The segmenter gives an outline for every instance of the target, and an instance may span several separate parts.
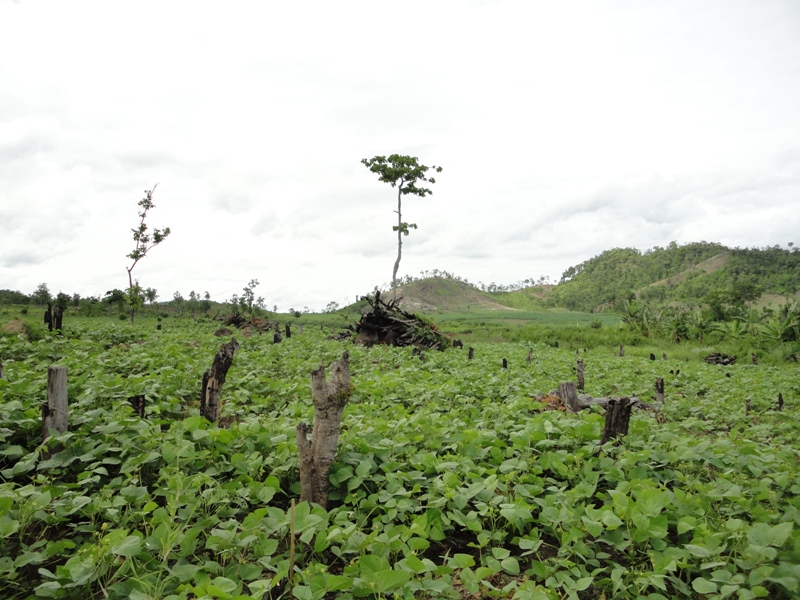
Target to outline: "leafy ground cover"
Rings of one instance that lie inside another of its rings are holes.
[[[364,348],[325,339],[326,332],[311,328],[276,345],[268,335],[243,338],[223,390],[223,415],[234,418],[226,429],[197,417],[200,380],[222,340],[213,336],[214,324],[170,320],[165,326],[85,323],[33,342],[14,337],[0,338],[6,380],[0,380],[0,595],[4,598],[232,598],[417,597],[554,599],[559,598],[793,598],[800,594],[800,511],[797,443],[800,372],[797,366],[707,365],[687,350],[683,360],[655,361],[635,354],[619,358],[610,345],[585,351],[587,392],[594,396],[613,394],[651,398],[655,377],[666,378],[666,404],[658,420],[651,412],[635,412],[629,434],[620,444],[599,445],[603,421],[600,409],[571,414],[548,408],[533,397],[574,378],[575,351],[540,343],[475,344],[475,360],[456,349],[413,357],[410,349]],[[291,502],[300,495],[294,426],[311,418],[309,371],[338,357],[348,349],[355,392],[345,410],[329,510]],[[47,458],[41,443],[41,405],[45,397],[47,366],[65,364],[69,372],[70,430],[56,439],[65,449]],[[126,399],[139,393],[147,396],[147,419],[136,417]],[[293,575],[290,583],[292,521],[296,538]],[[786,403],[777,411],[778,393]]]

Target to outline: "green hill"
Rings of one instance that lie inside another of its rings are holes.
[[[464,280],[453,277],[430,277],[410,282],[398,288],[399,303],[407,310],[424,312],[533,311],[555,308],[586,312],[611,310],[620,302],[633,297],[656,304],[673,303],[696,305],[707,304],[712,297],[732,305],[755,301],[762,295],[774,303],[797,293],[800,288],[800,251],[783,249],[779,247],[747,249],[729,248],[717,243],[698,242],[681,245],[673,243],[664,248],[658,247],[643,251],[631,248],[610,249],[565,271],[558,285],[529,286],[511,291],[483,291]]]
[[[665,248],[656,247],[644,252],[630,248],[609,250],[564,272],[560,283],[551,294],[554,304],[574,310],[596,311],[633,297],[658,303],[677,302],[688,304],[703,304],[709,294],[723,295],[731,302],[752,302],[765,293],[780,296],[794,295],[800,288],[800,252],[777,247],[758,249],[729,248],[715,243],[700,242],[680,246],[674,243]]]

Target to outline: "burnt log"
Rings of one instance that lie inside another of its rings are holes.
[[[624,397],[617,399],[611,399],[608,403],[606,410],[605,423],[601,441],[601,445],[605,444],[613,439],[626,436],[628,432],[631,410],[634,404],[631,398]]]

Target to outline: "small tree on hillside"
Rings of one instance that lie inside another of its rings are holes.
[[[139,227],[132,229],[135,248],[128,256],[133,262],[130,267],[126,267],[129,279],[128,298],[131,323],[133,323],[136,308],[142,304],[141,289],[138,282],[134,283],[132,272],[137,263],[154,247],[161,243],[170,233],[170,228],[154,229],[152,234],[148,233],[148,227],[146,223],[147,212],[154,207],[152,196],[158,184],[155,184],[151,190],[145,190],[145,197],[137,204],[142,208],[138,214],[140,218]]]
[[[410,228],[418,229],[415,223],[407,223],[402,220],[402,210],[401,203],[403,195],[412,194],[423,198],[433,192],[428,188],[419,186],[418,182],[435,183],[435,179],[427,175],[429,169],[437,173],[442,171],[442,167],[421,165],[416,157],[394,154],[388,157],[382,156],[376,156],[371,159],[362,159],[362,163],[372,172],[378,174],[380,181],[386,182],[398,189],[397,204],[398,224],[392,228],[397,232],[398,242],[398,251],[396,260],[394,264],[392,280],[393,301],[396,301],[397,275],[402,254],[402,235],[408,236]]]

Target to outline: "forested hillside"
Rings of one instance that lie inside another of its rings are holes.
[[[702,304],[710,297],[723,296],[733,302],[748,302],[756,299],[763,293],[790,295],[800,289],[800,253],[796,248],[788,250],[776,246],[762,249],[729,248],[717,243],[699,242],[680,246],[673,242],[666,248],[656,247],[644,252],[630,248],[612,249],[565,271],[558,286],[551,292],[554,304],[575,310],[591,311],[601,309],[634,297],[655,302],[677,301],[692,304]]]

